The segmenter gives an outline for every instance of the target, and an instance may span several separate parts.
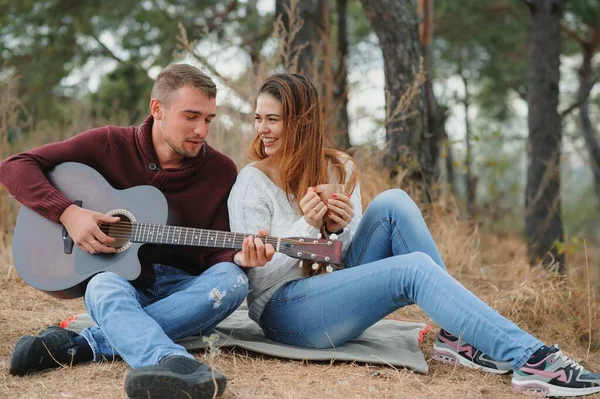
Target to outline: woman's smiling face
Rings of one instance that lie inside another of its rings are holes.
[[[267,156],[271,156],[275,154],[280,147],[281,143],[280,139],[283,131],[282,108],[281,102],[271,95],[266,93],[263,93],[258,96],[256,103],[255,118],[255,128],[256,132],[260,137],[262,141],[264,150]]]

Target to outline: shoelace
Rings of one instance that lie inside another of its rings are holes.
[[[562,360],[566,365],[566,366],[571,365],[577,370],[581,371],[585,371],[584,367],[575,361],[566,356],[562,351],[558,351],[557,353],[556,351],[556,357],[558,360]]]

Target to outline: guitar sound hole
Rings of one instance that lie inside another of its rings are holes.
[[[116,223],[101,223],[100,228],[102,232],[110,237],[115,238],[116,242],[110,246],[118,249],[123,247],[128,244],[129,240],[131,236],[132,226],[132,222],[130,218],[126,215],[117,213],[111,216],[116,216],[120,218],[120,221]]]

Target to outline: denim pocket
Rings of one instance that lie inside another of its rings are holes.
[[[281,343],[294,346],[309,348],[315,349],[315,346],[307,339],[303,333],[299,331],[280,330],[278,329],[268,328],[264,331],[267,338],[275,341]]]

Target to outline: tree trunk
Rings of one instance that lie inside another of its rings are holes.
[[[425,150],[431,154],[431,159],[435,161],[432,171],[433,176],[431,176],[429,181],[437,180],[439,173],[439,167],[438,162],[440,155],[441,140],[447,135],[445,131],[445,116],[439,114],[438,105],[433,90],[432,63],[432,53],[431,44],[433,36],[433,21],[434,5],[433,0],[419,0],[418,5],[418,17],[422,21],[419,25],[419,34],[424,70],[426,74],[426,80],[424,84],[425,98],[425,104],[427,111],[427,121],[428,133],[425,138]],[[452,159],[450,144],[448,141],[447,153]],[[451,179],[450,174],[447,175]]]
[[[254,73],[257,73],[259,69],[259,65],[261,61],[260,52],[262,48],[264,43],[264,38],[258,37],[253,40],[248,40],[246,37],[245,39],[248,48],[248,52]],[[249,0],[248,5],[249,9],[254,10],[253,12],[258,14],[257,8],[257,0]],[[273,26],[271,25],[268,30],[270,36],[273,30]]]
[[[446,130],[445,125],[446,117],[444,116],[439,122],[441,126],[439,128],[442,135],[442,141],[446,147],[445,162],[446,177],[448,185],[456,198],[458,198],[457,188],[455,183],[454,176],[454,158],[452,150],[452,146]]]
[[[579,88],[578,92],[579,110],[579,118],[581,133],[585,141],[588,150],[592,172],[593,172],[594,184],[598,204],[600,210],[600,144],[597,138],[595,129],[590,119],[589,110],[589,96],[593,83],[591,82],[592,70],[592,60],[600,41],[600,28],[595,28],[589,32],[589,39],[583,47],[583,57],[582,66],[579,75]]]
[[[339,21],[337,46],[337,55],[333,48],[334,44],[331,38],[331,19],[327,0],[296,1],[296,8],[295,17],[302,19],[302,27],[293,38],[291,45],[292,55],[297,51],[297,63],[287,67],[289,72],[298,72],[310,79],[318,88],[323,108],[326,137],[326,146],[347,150],[350,146],[349,135],[348,131],[349,121],[347,110],[347,55],[348,51],[346,17],[346,0],[337,2],[337,11],[339,15]],[[282,20],[287,31],[291,31],[288,12],[284,6],[290,7],[295,0],[276,0],[276,16],[282,15]],[[334,68],[335,60],[338,65]]]
[[[314,67],[313,63],[316,53],[314,45],[320,41],[320,32],[324,32],[324,27],[322,23],[323,13],[327,4],[326,0],[303,0],[298,2],[297,7],[297,16],[303,20],[303,25],[294,38],[292,46],[299,48],[299,45],[303,47],[299,53],[297,72],[310,77]],[[282,15],[284,26],[289,30],[289,20],[288,15],[284,6],[291,7],[291,0],[276,0],[276,17]]]
[[[415,12],[410,1],[404,0],[361,0],[363,8],[378,38],[383,55],[384,65],[387,113],[386,118],[386,132],[387,150],[384,162],[392,178],[396,177],[400,168],[405,168],[410,172],[407,176],[410,181],[427,185],[434,179],[437,164],[437,160],[427,144],[428,137],[427,114],[424,89],[418,91],[407,108],[397,112],[402,97],[412,85],[415,73],[419,70],[421,54]]]
[[[347,82],[347,68],[348,48],[347,25],[347,0],[336,0],[336,7],[338,18],[337,43],[338,51],[338,64],[336,74],[336,84],[334,92],[335,98],[340,105],[336,139],[337,148],[344,150],[350,148],[349,127]]]
[[[447,183],[453,194],[457,198],[459,198],[459,194],[455,183],[454,158],[450,139],[445,128],[445,124],[448,116],[448,108],[444,105],[437,104],[437,114],[435,131],[438,131],[440,136],[440,153],[444,158],[444,165]]]
[[[476,176],[473,176],[472,167],[473,156],[472,153],[472,144],[471,140],[472,136],[469,114],[470,108],[470,97],[468,77],[460,65],[459,70],[464,87],[465,92],[463,100],[465,115],[465,138],[466,146],[465,165],[466,171],[465,176],[466,198],[466,207],[468,216],[471,218],[475,216],[477,212],[476,207],[476,193],[478,180]]]
[[[529,158],[525,204],[526,208],[525,219],[529,262],[533,265],[540,263],[545,267],[560,273],[564,272],[565,260],[564,253],[556,246],[565,240],[561,215],[560,179],[561,145],[561,126],[558,109],[560,53],[561,49],[560,23],[563,7],[563,0],[527,0],[530,13],[530,34],[528,84],[528,122],[529,132],[527,153]]]

